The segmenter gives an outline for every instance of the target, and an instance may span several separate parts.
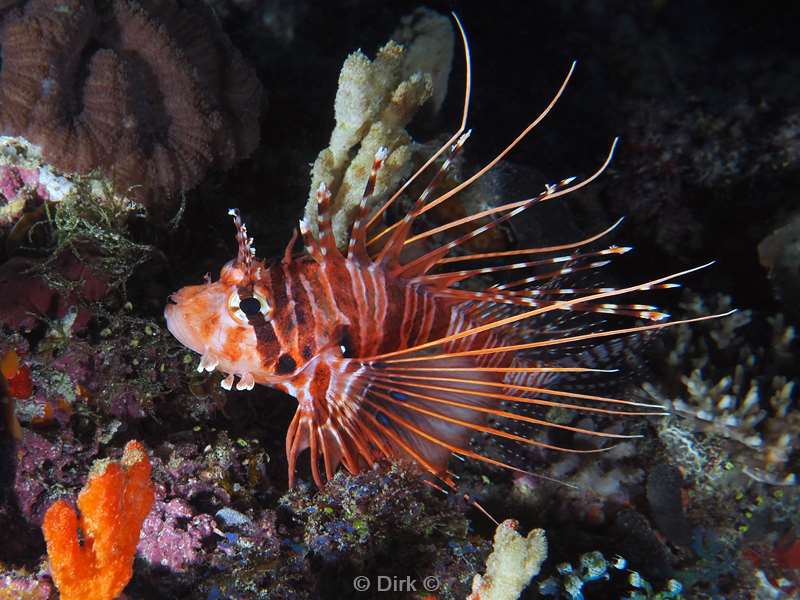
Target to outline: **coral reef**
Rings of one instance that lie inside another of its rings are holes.
[[[259,142],[260,83],[202,3],[183,5],[178,2],[130,2],[116,0],[99,9],[91,0],[69,0],[54,11],[50,0],[31,0],[5,14],[0,42],[3,54],[0,84],[0,128],[5,134],[18,135],[41,147],[44,160],[65,172],[87,173],[98,168],[111,177],[123,193],[142,191],[169,194],[194,187],[211,166],[226,168],[252,152]]]
[[[84,465],[90,463],[98,454],[97,447],[93,444],[83,444],[71,434],[62,435],[58,440],[50,441],[44,436],[27,429],[24,434],[17,448],[18,453],[14,483],[15,503],[21,519],[37,527],[41,526],[46,509],[60,489],[69,488],[79,489],[84,477]]]
[[[215,523],[212,517],[206,514],[194,515],[190,505],[184,500],[177,498],[164,502],[162,490],[158,490],[154,508],[143,524],[142,531],[142,542],[140,550],[142,557],[152,565],[158,565],[177,573],[184,572],[191,565],[199,561],[203,540],[214,534]]]
[[[375,203],[397,186],[411,172],[412,140],[405,128],[420,108],[433,98],[433,110],[438,110],[444,98],[453,50],[452,31],[447,19],[429,10],[419,10],[406,20],[396,34],[396,38],[378,50],[376,57],[372,62],[360,50],[348,56],[341,70],[335,104],[335,125],[328,147],[320,152],[311,171],[311,185],[304,219],[317,232],[317,191],[323,181],[333,193],[332,205],[334,233],[339,246],[343,246],[363,193],[363,184],[379,147],[387,147],[389,154],[379,174],[373,197]]]
[[[312,3],[307,0],[69,0],[65,2],[2,0],[0,92],[22,94],[0,106],[4,123],[0,145],[0,407],[0,599],[57,599],[41,527],[48,505],[78,495],[93,460],[120,455],[127,439],[141,439],[150,449],[154,504],[143,524],[127,600],[267,598],[330,599],[410,596],[376,591],[379,578],[414,578],[420,598],[463,599],[485,567],[495,527],[461,496],[465,492],[497,519],[516,518],[520,531],[546,530],[548,559],[520,597],[571,598],[794,598],[800,593],[800,527],[797,430],[796,192],[800,170],[796,12],[672,1],[461,3],[457,9],[472,43],[473,91],[469,123],[475,133],[444,185],[455,184],[502,149],[541,107],[575,56],[580,63],[556,110],[517,151],[458,198],[424,215],[424,228],[534,193],[553,178],[591,173],[609,138],[622,136],[614,160],[600,184],[569,203],[550,203],[467,252],[506,250],[579,239],[625,215],[617,241],[638,247],[607,273],[611,285],[719,259],[706,275],[685,281],[696,294],[664,291],[658,303],[677,316],[746,308],[722,321],[668,331],[634,352],[634,368],[607,375],[619,397],[664,403],[673,415],[642,420],[548,414],[561,422],[613,433],[643,434],[604,453],[581,455],[533,451],[516,458],[532,475],[452,460],[460,492],[444,497],[403,466],[382,465],[352,478],[339,473],[319,494],[302,471],[297,488],[287,491],[284,437],[292,406],[281,394],[223,392],[216,377],[198,377],[193,359],[163,330],[162,309],[168,292],[201,276],[231,253],[227,207],[240,206],[265,257],[281,253],[308,197],[309,163],[329,141],[331,115],[338,127],[311,175],[343,193],[338,229],[342,238],[377,145],[395,150],[376,199],[429,155],[438,134],[454,130],[461,112],[462,67],[454,69],[451,93],[444,102],[453,23],[401,3]],[[215,167],[227,168],[256,143],[260,91],[232,45],[251,61],[270,93],[269,141],[223,177],[207,176]],[[156,219],[168,186],[194,186],[173,221]],[[343,58],[356,47],[378,48],[392,30],[393,41],[371,61],[359,54],[348,60],[337,107],[330,104]],[[428,180],[422,176],[386,214],[388,223],[400,217]],[[546,434],[543,438],[597,450],[596,440]],[[503,458],[502,452],[478,436],[470,447]],[[370,578],[372,593],[353,589],[356,576]],[[628,389],[642,371],[647,375],[646,391]],[[419,591],[427,576],[440,583],[437,591]],[[32,117],[25,124],[9,114],[24,107]],[[520,34],[520,23],[536,23],[535,33]]]
[[[22,570],[4,570],[0,564],[0,596],[0,600],[50,600],[53,596],[55,592],[53,584],[42,577],[38,576]]]
[[[657,422],[657,429],[664,455],[681,468],[678,474],[673,466],[662,465],[651,470],[646,489],[653,519],[669,541],[685,555],[689,549],[693,558],[676,573],[687,589],[700,598],[749,589],[755,598],[767,594],[778,597],[794,588],[790,571],[780,559],[780,539],[792,539],[799,522],[791,507],[797,496],[796,484],[797,462],[796,432],[798,427],[796,400],[797,372],[794,327],[786,324],[782,315],[764,316],[752,310],[743,310],[702,330],[679,327],[661,340],[668,351],[664,362],[668,369],[660,378],[657,386],[649,382],[643,386],[647,395],[669,407],[676,415]],[[730,307],[731,299],[721,294],[704,301],[697,295],[686,291],[682,305],[691,314]]]
[[[795,327],[786,324],[782,315],[767,317],[765,322],[756,319],[752,311],[744,310],[703,330],[680,328],[673,333],[673,345],[666,362],[681,381],[666,382],[660,391],[650,385],[644,388],[678,414],[690,419],[695,430],[710,432],[736,442],[735,447],[731,449],[730,460],[741,464],[747,474],[753,478],[773,483],[790,484],[796,482],[797,431],[800,426],[800,413],[797,409],[798,375],[794,358],[796,352]],[[710,307],[696,295],[688,295],[683,304],[684,308],[693,313],[706,315],[708,310],[724,309],[732,303],[729,297],[720,294]],[[668,420],[661,423],[662,437],[669,437],[674,422]],[[702,467],[695,466],[691,472],[700,477],[707,477]],[[749,341],[757,331],[763,345]]]
[[[39,148],[32,145],[23,138],[17,138],[9,136],[0,136],[0,227],[15,224],[22,216],[24,211],[33,212],[46,201],[59,202],[73,192],[75,186],[69,177],[56,174],[50,166],[42,160]]]
[[[6,249],[12,256],[0,265],[0,322],[10,328],[31,330],[48,321],[70,319],[68,329],[83,330],[91,317],[89,307],[107,296],[111,291],[122,287],[135,269],[152,257],[152,246],[134,242],[129,234],[133,205],[123,198],[107,194],[107,183],[99,179],[73,176],[69,182],[69,191],[57,200],[40,204],[17,219],[6,238]]]
[[[545,533],[540,529],[531,530],[524,539],[516,530],[519,524],[513,520],[506,520],[499,524],[495,533],[493,551],[487,559],[485,575],[475,575],[472,584],[472,590],[467,600],[512,600],[518,598],[533,577],[538,574],[542,564],[547,557],[547,547]]]
[[[386,469],[375,469],[352,477],[340,472],[329,485],[312,497],[307,490],[292,490],[281,500],[303,529],[303,543],[315,561],[325,572],[344,573],[336,589],[341,595],[352,591],[352,578],[360,574],[398,575],[392,565],[401,564],[408,570],[402,574],[420,582],[432,577],[436,580],[437,592],[442,598],[465,597],[474,574],[485,556],[486,546],[483,542],[475,543],[470,539],[467,522],[462,512],[436,495],[420,480],[418,471],[401,465],[393,465]]]
[[[567,562],[555,566],[556,574],[538,582],[539,593],[544,597],[562,598],[566,600],[581,600],[594,597],[604,586],[615,590],[621,583],[629,589],[619,596],[620,600],[664,600],[682,598],[683,587],[677,579],[671,579],[665,582],[664,589],[659,591],[636,571],[626,570],[627,562],[624,558],[618,555],[609,561],[598,550],[580,555],[577,567]]]
[[[42,527],[47,544],[49,561],[54,580],[63,600],[114,600],[132,577],[132,567],[143,521],[150,510],[155,498],[150,476],[151,469],[146,450],[140,442],[132,441],[126,445],[120,462],[99,461],[94,464],[86,485],[79,495],[77,503],[80,515],[65,501],[59,500],[50,507],[45,515]]]

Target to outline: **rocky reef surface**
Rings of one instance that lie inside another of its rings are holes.
[[[382,465],[353,477],[341,472],[320,491],[302,471],[299,486],[288,490],[283,444],[294,401],[267,388],[227,393],[166,330],[161,311],[169,293],[217,270],[235,252],[227,208],[238,205],[263,257],[280,255],[321,180],[335,192],[340,232],[345,232],[375,147],[387,145],[392,158],[377,191],[384,196],[459,125],[464,79],[458,41],[444,17],[420,11],[416,3],[227,0],[150,2],[21,0],[0,2],[0,403],[0,598],[58,599],[41,526],[55,501],[75,502],[95,461],[119,460],[131,439],[148,449],[154,500],[144,524],[124,598],[238,598],[791,598],[800,593],[798,290],[800,285],[797,191],[800,181],[799,42],[790,25],[799,12],[688,2],[621,2],[455,3],[473,49],[472,138],[446,184],[460,181],[494,156],[547,104],[574,58],[579,65],[555,112],[463,201],[425,216],[432,225],[538,192],[548,182],[593,172],[616,134],[622,139],[610,171],[586,190],[502,230],[480,249],[487,251],[562,242],[568,233],[588,235],[626,216],[613,241],[637,247],[606,272],[611,284],[642,280],[717,259],[716,265],[683,281],[686,290],[662,291],[656,301],[677,317],[740,309],[727,319],[670,330],[647,339],[609,384],[619,395],[667,406],[670,416],[628,420],[549,414],[561,422],[613,433],[642,433],[599,457],[538,451],[519,457],[540,478],[468,462],[453,464],[461,493],[444,495],[425,483],[412,464]],[[478,436],[473,447],[498,458],[507,451]],[[411,201],[405,196],[385,216],[395,219]],[[454,3],[432,2],[427,5],[445,15]],[[499,527],[472,504],[474,500],[501,523]]]

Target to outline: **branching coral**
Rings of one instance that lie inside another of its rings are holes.
[[[0,123],[5,134],[22,135],[42,148],[43,158],[64,171],[88,172],[97,168],[111,176],[124,193],[131,185],[168,193],[193,188],[213,164],[225,168],[251,153],[258,143],[261,88],[252,70],[242,60],[203,3],[183,5],[173,0],[163,2],[115,0],[97,9],[90,0],[33,0],[5,15],[1,39],[3,59],[0,75]]]
[[[486,574],[476,575],[473,580],[471,593],[467,600],[512,600],[518,598],[533,576],[539,573],[542,564],[547,557],[547,544],[544,531],[540,529],[531,530],[525,538],[516,532],[518,524],[509,518],[498,525],[494,538],[494,549],[486,563]]]
[[[305,213],[306,221],[316,230],[316,192],[323,181],[333,192],[333,224],[337,243],[341,246],[347,238],[348,229],[362,196],[364,182],[377,150],[383,145],[390,153],[378,177],[374,197],[381,198],[409,173],[412,141],[405,128],[420,108],[433,96],[435,109],[443,100],[452,56],[453,38],[447,19],[430,11],[422,11],[407,19],[396,35],[405,45],[392,40],[379,50],[373,62],[358,50],[348,56],[341,70],[335,104],[336,125],[332,133],[329,146],[320,153],[312,169],[310,193]]]
[[[680,328],[673,334],[674,346],[668,358],[672,371],[681,376],[676,390],[659,390],[649,384],[644,388],[677,413],[690,419],[695,429],[710,432],[738,442],[739,450],[732,450],[733,461],[742,463],[745,472],[753,478],[773,483],[791,484],[795,482],[793,455],[797,449],[796,431],[800,425],[800,412],[797,407],[797,371],[794,359],[795,333],[794,327],[786,325],[780,315],[767,319],[769,337],[762,340],[757,339],[764,329],[757,327],[751,311],[741,311],[730,317],[717,321],[707,330]],[[706,315],[710,311],[698,297],[690,296],[684,304],[685,309]],[[674,437],[674,432],[668,420],[661,424],[662,438]],[[715,309],[723,312],[730,304],[730,298],[718,296]]]
[[[154,502],[154,492],[150,477],[151,468],[144,445],[133,440],[126,445],[121,462],[97,461],[94,465],[87,484],[78,497],[79,516],[67,501],[59,500],[49,508],[45,516],[43,526],[53,578],[60,591],[62,600],[112,600],[121,592],[132,576],[132,566],[142,524]],[[83,537],[79,539],[79,527]]]

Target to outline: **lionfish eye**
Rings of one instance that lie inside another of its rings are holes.
[[[239,307],[246,316],[250,317],[254,316],[260,312],[262,307],[260,300],[255,297],[251,297],[243,299],[240,303]]]
[[[238,291],[234,291],[229,297],[228,302],[229,311],[234,318],[240,322],[245,323],[249,323],[249,318],[261,313],[265,318],[269,318],[270,306],[267,299],[255,291],[252,296],[240,299]]]

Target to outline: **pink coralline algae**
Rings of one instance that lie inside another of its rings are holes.
[[[20,191],[25,187],[34,188],[40,195],[45,195],[46,191],[45,187],[39,184],[39,174],[37,169],[29,168],[12,167],[4,170],[0,173],[0,192],[5,198],[9,199],[16,198]]]
[[[215,522],[212,516],[207,514],[195,514],[189,503],[179,497],[164,501],[164,489],[162,485],[156,492],[156,501],[153,509],[143,524],[139,552],[151,565],[165,567],[175,572],[183,572],[191,565],[197,562],[201,554],[203,540],[214,534]]]
[[[31,204],[38,206],[42,201],[51,200],[60,200],[62,196],[53,193],[49,186],[46,175],[51,175],[50,171],[35,167],[27,168],[15,165],[0,165],[0,225],[13,224],[25,208],[31,208]]]
[[[0,600],[50,600],[55,593],[55,589],[49,579],[35,574],[30,574],[23,571],[8,571],[4,573],[0,573]]]
[[[97,456],[97,448],[93,445],[83,445],[70,434],[65,433],[56,441],[50,441],[45,437],[26,429],[23,436],[17,447],[14,491],[21,516],[31,525],[40,526],[46,509],[58,489],[70,488],[79,489],[85,474],[82,465],[88,464]]]
[[[104,4],[88,0],[33,0],[4,4],[17,6],[4,14],[0,34],[3,61],[0,70],[0,127],[4,134],[22,136],[40,147],[44,160],[64,172],[88,173],[97,169],[112,179],[120,190],[151,200],[154,192],[169,194],[196,186],[211,166],[225,169],[251,153],[258,144],[261,87],[255,75],[225,35],[210,10],[202,2],[180,3],[173,0],[114,0]],[[16,172],[23,182],[34,173]],[[10,182],[9,191],[12,195],[17,184]]]

